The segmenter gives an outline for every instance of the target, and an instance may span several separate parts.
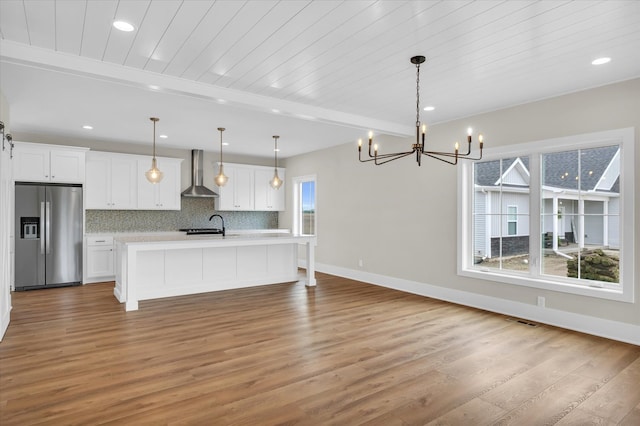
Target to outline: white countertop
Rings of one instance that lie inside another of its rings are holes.
[[[222,236],[218,234],[192,235],[187,235],[183,232],[166,232],[166,233],[114,235],[115,241],[128,247],[135,247],[138,249],[147,249],[156,250],[166,248],[184,248],[236,246],[283,244],[305,244],[310,243],[314,245],[316,241],[315,237],[305,236],[295,236],[289,233],[274,233],[240,234]]]
[[[186,235],[184,231],[168,231],[146,232],[137,232],[89,232],[85,233],[85,237],[90,237],[111,236],[117,239],[132,237],[154,237],[158,236],[163,237],[168,237]],[[226,229],[226,236],[245,235],[270,234],[290,234],[290,229],[278,229],[273,228],[269,229]],[[215,235],[208,234],[209,238],[210,237]]]
[[[265,233],[253,234],[236,234],[223,236],[219,234],[187,235],[183,232],[175,232],[177,233],[152,234],[154,235],[144,234],[140,234],[123,236],[115,235],[114,237],[116,241],[127,243],[144,242],[164,242],[187,241],[197,241],[210,240],[214,241],[237,240],[277,240],[295,238],[307,238],[305,237],[297,237],[287,233],[279,233],[269,234]]]

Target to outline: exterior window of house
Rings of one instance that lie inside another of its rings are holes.
[[[306,176],[293,179],[294,187],[294,233],[298,235],[316,235],[316,176]]]
[[[634,263],[633,223],[634,219],[634,129],[616,130],[536,142],[489,150],[481,161],[459,165],[459,198],[463,220],[459,223],[458,271],[460,275],[514,284],[625,301],[633,301]]]
[[[494,160],[476,162],[473,166],[474,183],[473,190],[473,226],[474,262],[493,269],[509,269],[519,271],[529,269],[529,263],[519,257],[529,253],[529,198],[530,188],[529,157],[524,155],[519,157],[511,157]],[[519,224],[522,235],[517,236]]]
[[[518,217],[517,212],[517,206],[508,206],[507,209],[507,216],[508,236],[512,236],[517,234],[517,221]]]

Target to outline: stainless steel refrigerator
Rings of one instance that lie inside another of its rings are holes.
[[[15,190],[15,289],[19,290],[76,285],[82,283],[82,254],[83,212],[82,189],[81,185],[34,184],[16,182]]]

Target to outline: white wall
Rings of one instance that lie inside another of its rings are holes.
[[[382,166],[358,162],[355,142],[287,159],[286,163],[289,185],[293,177],[317,173],[318,241],[316,256],[318,270],[331,272],[342,271],[345,276],[369,276],[393,282],[409,282],[418,293],[435,295],[446,292],[469,295],[471,299],[496,301],[511,310],[529,311],[528,307],[535,307],[538,295],[546,298],[547,313],[567,315],[574,319],[584,318],[611,325],[629,326],[630,333],[637,333],[635,342],[640,342],[640,304],[618,302],[461,277],[456,274],[457,184],[456,167],[426,158],[420,168],[411,156]],[[468,125],[485,133],[485,146],[494,147],[618,128],[635,127],[637,144],[640,133],[640,79],[628,81],[441,124],[431,126],[426,142],[434,149],[449,150],[455,140],[463,138]],[[383,153],[410,149],[412,139],[377,138]],[[635,224],[635,255],[640,254],[640,207],[636,201]],[[279,217],[281,226],[292,224],[290,196],[286,212]],[[635,149],[635,169],[640,169],[640,149]],[[635,173],[635,186],[640,189],[640,172]],[[640,296],[640,283],[635,283],[636,301]],[[363,268],[358,268],[358,259],[363,259]]]
[[[0,340],[1,340],[9,324],[11,305],[11,295],[10,288],[12,264],[11,251],[12,253],[11,234],[13,209],[8,207],[14,205],[11,201],[13,195],[11,177],[10,156],[8,143],[5,142],[5,149],[0,148],[0,207],[0,250]],[[10,133],[10,113],[9,106],[1,90],[0,92],[0,119],[5,125],[5,134]]]

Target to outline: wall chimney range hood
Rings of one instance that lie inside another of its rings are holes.
[[[191,151],[192,153],[192,162],[191,166],[192,178],[192,185],[182,192],[182,197],[218,197],[218,194],[207,188],[203,184],[203,150],[195,150],[195,149]]]

